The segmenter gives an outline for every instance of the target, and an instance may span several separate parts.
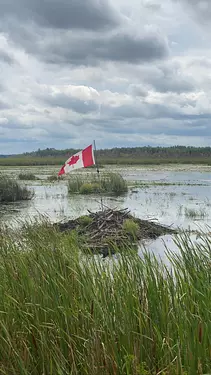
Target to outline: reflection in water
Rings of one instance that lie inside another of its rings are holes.
[[[148,240],[143,243],[145,244],[140,244],[139,249],[139,254],[141,258],[143,253],[143,252],[147,250],[147,252],[154,254],[155,256],[168,266],[170,266],[170,263],[168,255],[170,253],[178,254],[180,251],[177,245],[175,240],[175,236],[167,235],[161,237],[154,240]],[[203,241],[205,235],[201,236],[204,237],[202,238],[196,234],[190,234],[189,239],[193,245],[196,244],[200,244],[200,243],[204,244],[204,241]],[[209,233],[208,236],[210,236]]]
[[[169,235],[165,235],[160,237],[155,240],[147,240],[143,242],[145,243],[140,244],[138,253],[141,258],[143,253],[147,250],[147,252],[154,254],[157,258],[164,262],[166,265],[170,265],[167,254],[167,249],[175,253],[177,253],[180,251],[174,241],[174,236]]]

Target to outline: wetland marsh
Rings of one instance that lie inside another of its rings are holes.
[[[161,224],[170,226],[186,230],[189,229],[193,231],[202,230],[209,233],[211,222],[211,167],[205,166],[163,165],[165,166],[148,166],[144,167],[130,166],[121,167],[113,166],[106,167],[101,170],[102,175],[108,172],[117,172],[127,181],[128,187],[128,192],[120,197],[103,195],[103,202],[107,207],[120,209],[128,208],[135,217],[142,219],[152,220]],[[87,210],[96,211],[100,209],[100,198],[99,194],[86,195],[76,194],[74,195],[68,194],[68,188],[67,179],[62,179],[58,180],[52,176],[56,177],[59,167],[53,166],[41,166],[37,167],[2,167],[0,172],[16,178],[20,175],[26,174],[34,176],[32,180],[27,180],[23,182],[34,192],[34,196],[32,200],[28,201],[23,201],[0,205],[0,221],[12,225],[17,225],[24,220],[28,220],[32,221],[40,215],[46,217],[52,222],[57,222],[63,220],[74,219],[80,216],[87,214]],[[93,174],[93,170],[81,170],[76,174],[86,180],[88,175]],[[162,238],[158,240],[161,253],[164,251]],[[68,175],[68,179],[74,179],[75,172]],[[154,245],[150,242],[149,247]]]
[[[33,199],[0,204],[0,277],[0,327],[0,370],[2,374],[69,375],[85,374],[126,375],[201,375],[211,373],[210,340],[211,335],[210,316],[210,227],[211,221],[210,208],[211,168],[192,166],[143,167],[113,167],[111,172],[118,172],[128,183],[128,192],[118,197],[102,195],[104,205],[114,209],[128,208],[134,217],[145,219],[184,230],[178,235],[168,235],[140,244],[138,251],[130,246],[106,260],[83,252],[77,237],[73,232],[64,235],[48,224],[73,219],[87,214],[87,210],[94,212],[100,209],[100,195],[68,194],[68,180],[52,178],[59,169],[55,167],[2,168],[1,172],[14,178],[33,192]],[[81,174],[85,180],[92,171],[83,170]],[[130,219],[124,229],[131,232]],[[48,220],[43,222],[34,219],[45,216]],[[27,220],[25,226],[19,231],[20,225]],[[28,178],[18,179],[26,173]],[[101,171],[106,174],[107,167]],[[30,174],[36,178],[29,179]]]

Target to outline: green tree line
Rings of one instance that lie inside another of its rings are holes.
[[[122,148],[102,149],[97,151],[97,155],[100,157],[113,157],[117,158],[121,157],[125,158],[126,157],[134,158],[139,157],[167,157],[165,158],[172,157],[176,158],[183,157],[211,157],[211,147],[190,147],[183,146],[161,147],[146,147],[136,147],[130,148],[126,147]],[[39,150],[30,153],[26,153],[17,156],[51,157],[60,156],[64,157],[71,155],[79,150],[75,149],[71,149],[57,150],[53,148],[47,148],[44,150],[37,149]]]
[[[203,164],[211,165],[211,147],[171,146],[173,147],[154,147],[146,146],[144,147],[139,147],[127,148],[127,147],[107,149],[101,149],[96,152],[96,158],[100,164],[157,164],[172,163]],[[15,155],[9,155],[0,157],[0,165],[51,165],[64,163],[67,158],[80,150],[74,149],[57,150],[53,148],[47,148],[44,150],[38,149],[37,151]]]

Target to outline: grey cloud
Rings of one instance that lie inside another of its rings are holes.
[[[126,105],[115,108],[113,108],[110,110],[112,114],[118,117],[127,118],[142,118],[149,119],[170,118],[174,118],[178,115],[177,111],[174,110],[163,104],[149,104],[145,105],[141,104],[131,105],[133,106]]]
[[[162,59],[167,57],[169,52],[168,44],[166,39],[156,31],[142,31],[138,34],[130,28],[126,21],[124,31],[121,15],[110,6],[106,0],[50,0],[16,0],[15,5],[13,4],[14,0],[8,0],[2,7],[0,17],[1,21],[0,30],[8,35],[9,40],[20,46],[28,53],[34,55],[46,63],[55,64],[64,64],[94,66],[99,65],[100,61],[108,62],[110,61],[136,64],[153,61],[157,59]],[[52,19],[45,22],[39,22],[40,26],[37,25],[40,17],[45,17],[46,14],[46,19],[52,16]],[[106,26],[108,26],[106,33],[101,33],[97,32]],[[114,24],[119,27],[114,30]],[[24,22],[19,18],[24,17]],[[80,27],[80,31],[75,29]],[[60,14],[63,11],[64,16]],[[39,13],[39,17],[35,16]],[[63,22],[63,26],[59,22]]]
[[[113,27],[120,23],[120,14],[109,4],[108,0],[45,0],[8,0],[1,2],[1,18],[5,18],[10,17],[18,19],[25,22],[29,21],[33,21],[38,24],[45,27],[64,29],[70,28],[75,29],[100,30],[109,27]]]
[[[11,108],[10,107],[10,105],[4,101],[0,99],[0,110],[3,110]]]
[[[189,9],[194,16],[200,23],[204,24],[204,22],[209,21],[210,21],[211,17],[211,4],[210,0],[178,0],[187,7],[185,8],[188,9]]]
[[[7,122],[3,125],[4,129],[10,130],[12,136],[14,130],[19,130],[17,131],[24,130],[24,132],[27,128],[27,130],[35,128],[34,127],[34,126],[30,124],[31,125],[27,124],[27,127],[20,122],[18,117],[14,118],[13,116],[9,115],[6,116]],[[0,125],[1,127],[1,123]],[[12,133],[11,131],[12,129]]]
[[[162,9],[162,8],[161,4],[151,3],[146,3],[143,5],[151,11],[158,12]]]
[[[118,143],[120,138],[126,146],[132,139],[138,143],[138,136],[148,133],[147,143],[154,134],[204,135],[211,131],[209,108],[209,89],[200,77],[209,76],[203,67],[196,76],[196,68],[187,66],[192,50],[187,49],[189,57],[184,56],[183,31],[174,21],[180,19],[180,14],[166,8],[168,0],[162,2],[162,13],[157,6],[158,0],[142,1],[136,0],[137,9],[142,9],[142,2],[148,7],[149,13],[145,12],[147,18],[135,14],[136,8],[135,1],[129,4],[131,20],[124,23],[121,15],[105,0],[0,0],[0,29],[3,33],[3,45],[9,45],[8,49],[3,50],[0,60],[2,72],[0,91],[5,90],[0,96],[1,131],[7,144],[16,138],[19,145],[26,140],[25,145],[13,147],[30,148],[34,141],[39,148],[53,145],[57,148],[63,147],[68,138],[68,147],[73,138],[79,143],[82,131],[84,140],[97,135],[103,146],[108,142]],[[73,90],[66,90],[68,85],[73,86],[81,85],[93,88],[99,92],[99,97],[94,95],[80,96]],[[160,30],[178,43],[177,48],[171,44],[171,59],[166,61],[169,51],[167,39],[155,30]],[[195,41],[192,31],[193,21],[190,28],[187,21],[185,40],[187,45]],[[196,60],[201,58],[203,54],[194,50]],[[70,94],[92,99],[87,101],[78,99]],[[179,95],[193,90],[194,95]],[[121,8],[121,0],[112,3]],[[13,55],[20,64],[13,64]],[[92,71],[98,72],[100,78],[96,78]],[[209,62],[203,61],[209,70]],[[6,99],[12,107],[9,111]],[[109,141],[104,138],[105,133]]]
[[[2,50],[0,50],[0,62],[3,62],[8,64],[11,65],[13,64],[15,60],[6,52]]]
[[[18,20],[9,20],[9,19],[5,22],[1,22],[1,13],[0,15],[0,37],[2,35],[6,36],[6,38],[11,47],[14,48],[20,47],[26,51],[27,53],[34,54],[36,48],[36,43],[42,43],[43,39],[45,39],[46,34],[45,30],[40,28],[36,25],[32,23],[22,23]],[[53,30],[52,33],[53,35]]]
[[[93,101],[83,101],[79,99],[72,97],[68,97],[67,95],[63,94],[59,94],[55,96],[40,96],[40,100],[41,99],[47,104],[53,107],[58,107],[70,109],[74,111],[75,112],[82,114],[86,114],[97,111],[100,107]]]
[[[157,35],[147,35],[139,37],[135,37],[131,35],[118,34],[111,39],[110,43],[105,43],[102,47],[98,44],[97,48],[102,58],[109,59],[111,58],[116,61],[128,61],[136,63],[142,61],[148,61],[165,57],[167,54],[167,46],[164,40]]]
[[[157,63],[157,65],[146,65],[135,67],[135,70],[131,72],[127,72],[132,76],[132,72],[133,74],[133,80],[135,79],[138,85],[145,85],[149,86],[157,91],[162,93],[166,93],[171,92],[179,94],[194,91],[195,89],[194,80],[193,76],[189,76],[183,73],[183,69],[178,62],[169,60]]]
[[[180,94],[182,93],[194,91],[194,86],[190,81],[183,79],[177,79],[174,77],[168,77],[166,76],[162,78],[164,79],[155,80],[152,85],[153,85],[156,90],[162,93],[170,92],[174,92]]]
[[[140,84],[131,84],[128,89],[129,94],[133,95],[131,96],[146,97],[148,93],[148,91],[144,85]]]
[[[174,92],[180,94],[185,92],[189,92],[194,91],[194,86],[193,81],[190,77],[186,77],[181,74],[181,70],[182,70],[179,64],[172,64],[170,63],[163,66],[159,66],[157,67],[158,69],[154,76],[149,77],[148,81],[150,81],[151,85],[158,91],[162,93],[170,92]]]
[[[134,98],[134,101],[130,104],[126,104],[113,107],[103,106],[102,105],[101,112],[104,117],[108,116],[113,118],[122,119],[138,119],[136,118],[145,119],[149,119],[153,120],[158,119],[172,119],[177,121],[188,120],[203,120],[211,118],[211,113],[207,112],[208,113],[191,113],[189,101],[188,99],[184,99],[182,104],[179,102],[175,105],[170,105],[169,102],[157,103],[151,103],[144,100],[146,99],[140,100]]]
[[[194,119],[185,118],[181,121],[177,118],[171,118],[171,116],[148,118],[141,116],[131,118],[122,116],[124,117],[112,117],[101,119],[87,120],[86,124],[93,127],[94,124],[96,130],[101,131],[110,134],[119,134],[124,136],[128,134],[143,134],[147,133],[151,135],[156,134],[162,134],[160,133],[171,135],[185,135],[189,136],[190,135],[201,136],[202,133],[207,136],[211,136],[211,129],[208,121],[206,118],[202,119],[192,118]]]
[[[157,34],[151,34],[151,33],[140,36],[131,35],[119,32],[121,33],[115,34],[103,35],[99,37],[87,35],[77,36],[70,34],[66,35],[66,37],[62,36],[57,40],[41,44],[37,43],[37,54],[41,56],[47,63],[54,63],[59,64],[61,63],[78,65],[95,65],[102,61],[128,62],[133,64],[165,58],[168,54],[168,47],[166,41]]]

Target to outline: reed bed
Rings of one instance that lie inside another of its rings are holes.
[[[33,196],[33,192],[27,188],[28,187],[22,185],[16,180],[15,179],[2,174],[0,174],[0,203],[2,202],[6,203],[9,202],[13,202],[21,200],[30,200]]]
[[[103,193],[108,194],[120,195],[124,194],[128,191],[128,187],[126,182],[120,174],[116,173],[105,173],[101,175],[100,180],[97,176],[93,173],[86,176],[86,177],[78,175],[71,176],[68,181],[68,190],[69,194],[73,194],[77,193],[86,195],[91,194]]]
[[[169,267],[145,251],[141,258],[133,251],[127,248],[118,258],[102,261],[99,257],[81,255],[78,237],[63,235],[45,224],[38,225],[26,226],[20,236],[1,230],[0,238],[0,374],[15,375],[19,374],[30,375],[80,374],[107,375],[183,375],[208,374],[211,370],[211,287],[210,283],[211,245],[210,237],[202,237],[200,245],[194,245],[186,234],[176,238],[180,254],[176,255],[168,252]]]

